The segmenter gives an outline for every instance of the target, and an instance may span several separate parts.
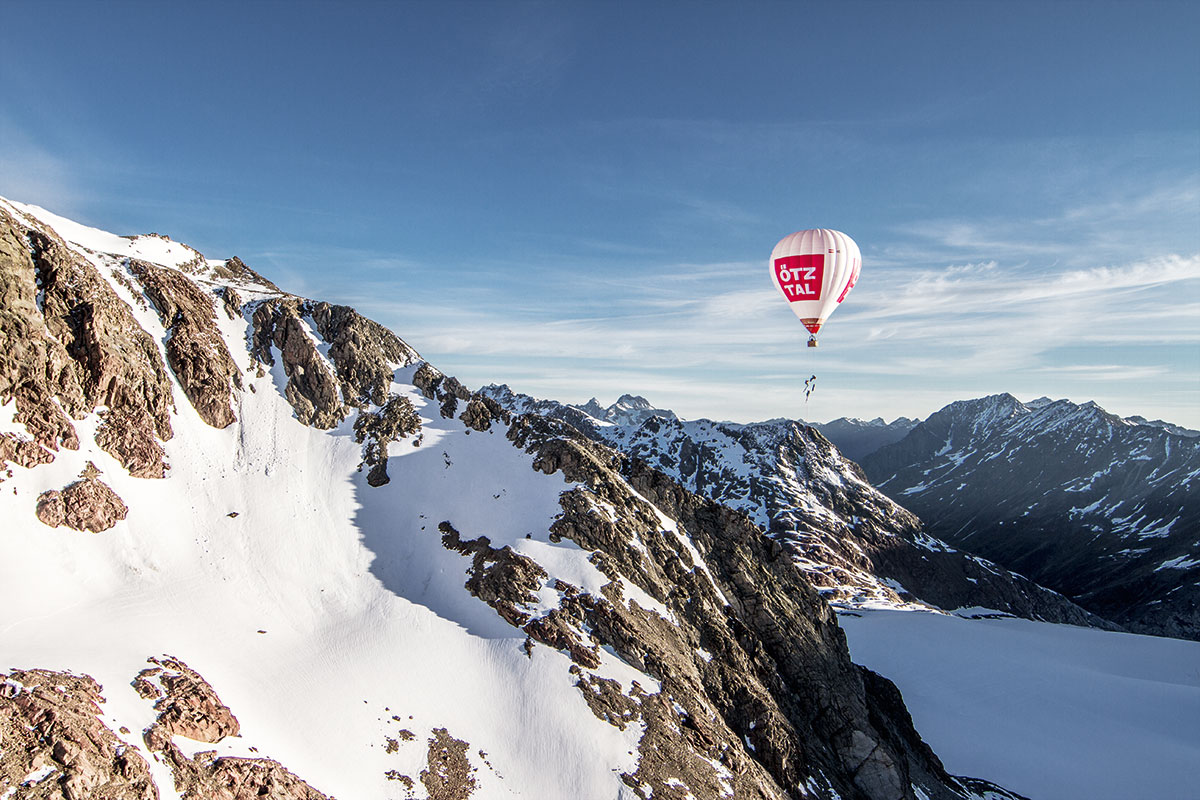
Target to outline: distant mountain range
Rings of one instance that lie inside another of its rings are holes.
[[[921,517],[931,534],[980,554],[1060,592],[1091,611],[1135,631],[1200,639],[1200,433],[1166,422],[1114,416],[1092,402],[1080,404],[1043,398],[1024,404],[1011,395],[1003,394],[950,404],[913,428],[904,438],[865,456],[859,463],[877,488]]]

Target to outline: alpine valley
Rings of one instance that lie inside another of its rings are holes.
[[[1200,752],[1200,643],[1115,632],[1111,617],[1045,588],[981,557],[882,494],[823,434],[795,421],[742,425],[682,420],[629,397],[607,409],[539,402],[498,386],[474,392],[423,359],[405,340],[348,307],[289,294],[236,258],[214,260],[162,235],[115,236],[32,206],[0,199],[0,800],[213,800],[750,799],[935,800],[1037,797],[1186,797]],[[880,437],[876,456],[912,440],[927,422]],[[1170,502],[1119,510],[1166,522]]]

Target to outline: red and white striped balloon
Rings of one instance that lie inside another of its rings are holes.
[[[826,229],[812,229],[797,232],[783,238],[774,248],[769,264],[772,281],[787,301],[791,309],[814,337],[829,316],[847,295],[857,282],[861,267],[861,255],[858,245],[847,235],[838,231]]]

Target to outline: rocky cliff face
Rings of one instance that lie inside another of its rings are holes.
[[[1028,618],[1101,626],[1108,625],[1060,596],[979,557],[958,550],[927,534],[918,518],[873,488],[856,464],[846,459],[818,430],[794,421],[780,420],[744,425],[653,415],[631,418],[605,412],[598,419],[579,408],[517,395],[506,387],[492,386],[481,390],[507,407],[559,418],[596,440],[604,442],[665,472],[693,492],[745,513],[770,535],[827,600],[843,608],[893,606],[922,602],[944,609],[987,608]]]
[[[836,617],[789,547],[747,515],[690,492],[687,482],[708,471],[667,473],[536,414],[517,414],[426,364],[404,341],[350,309],[286,295],[238,261],[214,262],[162,236],[117,238],[17,204],[0,202],[0,405],[5,457],[0,603],[6,608],[5,658],[18,665],[0,679],[0,794],[7,798],[370,798],[653,797],[890,800],[1012,797],[995,786],[949,775],[917,734],[894,685],[851,663]],[[835,457],[827,441],[791,430],[787,447]],[[821,507],[790,518],[806,524],[851,495],[829,489]]]
[[[1161,423],[1119,419],[1095,405],[1044,399],[1025,404],[1008,394],[954,403],[932,415],[904,439],[863,459],[863,467],[879,488],[917,513],[938,537],[973,550],[1066,595],[1084,607],[1139,632],[1200,639],[1200,434]]]

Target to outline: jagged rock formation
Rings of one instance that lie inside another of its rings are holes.
[[[287,381],[285,394],[302,423],[324,429],[333,428],[347,416],[350,407],[385,404],[394,368],[414,363],[420,358],[413,349],[389,331],[347,307],[289,297],[268,300],[258,305],[253,314],[253,354],[263,364],[274,365],[271,345],[278,349]],[[303,318],[312,318],[316,330],[328,345],[328,361],[317,349],[316,340]]]
[[[190,401],[205,422],[216,428],[225,428],[235,420],[232,404],[233,387],[242,389],[241,376],[220,333],[214,324],[215,304],[211,295],[180,273],[136,260],[130,260],[129,270],[139,281],[158,312],[169,337],[166,341],[167,359]]]
[[[158,719],[142,735],[149,751],[162,757],[171,768],[174,778],[174,787],[184,800],[256,800],[263,797],[272,800],[331,800],[275,761],[264,758],[219,757],[214,751],[203,751],[189,759],[173,741],[174,735],[209,743],[217,743],[226,737],[239,735],[240,726],[230,709],[221,702],[213,688],[197,673],[176,657],[148,658],[153,666],[141,671],[131,684],[143,699],[154,700]]]
[[[102,688],[91,677],[44,670],[17,670],[0,677],[0,791],[13,800],[157,800],[160,796],[144,757],[101,721]],[[271,759],[220,757],[208,750],[189,759],[171,739],[174,735],[212,743],[239,732],[236,720],[204,679],[176,658],[149,659],[155,666],[142,671],[132,683],[144,699],[157,701],[158,721],[143,734],[148,751],[163,758],[173,771],[175,791],[185,800],[332,800]]]
[[[355,440],[364,444],[363,463],[370,467],[367,480],[371,486],[380,486],[388,483],[387,466],[389,443],[420,432],[421,424],[412,403],[404,396],[390,395],[378,412],[364,411],[354,420]]]
[[[52,528],[64,525],[75,530],[97,533],[110,529],[119,521],[127,518],[128,508],[121,499],[109,486],[98,479],[99,472],[92,463],[88,461],[88,467],[80,479],[61,490],[49,490],[38,496],[36,514],[41,522]]]
[[[284,293],[277,286],[246,265],[240,258],[234,256],[222,262],[209,262],[201,257],[181,266],[183,270],[214,279],[229,281],[240,284],[260,287],[273,292]],[[200,269],[201,265],[208,269]]]
[[[158,800],[159,796],[146,760],[105,726],[101,719],[102,688],[90,677],[36,669],[0,673],[0,794],[13,800],[110,800]]]
[[[950,404],[926,420],[901,441],[883,448],[863,460],[863,467],[879,488],[920,515],[934,535],[975,551],[1060,592],[1091,611],[1136,631],[1196,639],[1200,632],[1200,434],[1164,424],[1117,418],[1095,405],[1041,399],[1025,405],[1009,394]]]
[[[985,560],[960,551],[926,534],[918,518],[873,488],[856,464],[844,458],[820,432],[801,423],[783,420],[744,425],[703,420],[681,421],[674,415],[642,414],[651,405],[640,398],[627,398],[623,405],[639,409],[626,425],[624,413],[605,411],[603,422],[577,408],[515,394],[508,387],[490,386],[480,392],[515,410],[526,410],[563,420],[595,440],[605,442],[662,470],[695,492],[749,515],[761,527],[767,529],[829,601],[851,607],[865,603],[898,605],[917,600],[942,608],[983,607],[1030,618],[1102,626],[1108,625],[1058,595]]]
[[[131,684],[142,698],[155,701],[155,709],[158,713],[156,725],[163,729],[146,737],[181,736],[201,742],[217,743],[227,736],[236,736],[240,730],[240,725],[228,707],[221,702],[212,688],[201,676],[176,657],[148,658],[152,666],[141,671]]]
[[[52,462],[55,455],[36,441],[22,437],[18,434],[6,432],[0,434],[0,468],[10,461],[22,467],[29,468]]]
[[[79,419],[101,406],[107,408],[96,442],[138,477],[162,477],[165,469],[163,450],[156,440],[171,438],[170,410],[173,406],[169,379],[156,346],[100,273],[52,232],[32,219],[19,220],[0,208],[0,285],[5,303],[0,326],[0,404],[16,400],[17,419],[41,446],[54,452],[60,446],[78,450],[79,439],[69,417]]]

